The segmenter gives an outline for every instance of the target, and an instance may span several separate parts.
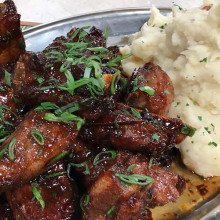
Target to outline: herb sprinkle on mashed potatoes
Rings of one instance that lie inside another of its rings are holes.
[[[152,62],[160,66],[169,75],[173,82],[175,94],[173,103],[168,116],[173,117],[179,117],[186,123],[198,129],[192,138],[189,137],[178,146],[180,150],[184,164],[189,168],[198,174],[205,177],[216,176],[220,176],[220,0],[209,1],[204,1],[204,5],[200,8],[195,8],[188,10],[184,10],[178,6],[174,5],[171,13],[166,16],[163,15],[153,6],[151,16],[148,22],[144,24],[140,31],[130,37],[130,45],[121,48],[121,53],[126,54],[132,52],[133,56],[121,62],[124,70],[130,77],[135,68],[141,67],[148,62]]]

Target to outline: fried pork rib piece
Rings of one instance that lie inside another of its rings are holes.
[[[92,28],[85,38],[87,42],[74,42],[78,39],[79,34],[71,40],[64,37],[59,37],[41,53],[36,54],[31,52],[27,52],[21,56],[17,64],[13,81],[13,85],[15,96],[25,105],[32,107],[38,105],[42,102],[46,102],[47,101],[56,103],[58,105],[63,105],[68,104],[71,102],[78,102],[83,101],[86,99],[91,101],[87,101],[86,105],[90,107],[99,104],[108,96],[110,101],[115,99],[110,90],[110,85],[116,68],[105,67],[101,67],[102,79],[106,84],[102,91],[98,89],[99,83],[94,76],[95,74],[93,65],[90,68],[90,79],[84,76],[86,68],[88,69],[85,62],[74,64],[74,61],[69,61],[71,59],[57,57],[57,59],[53,58],[58,54],[62,57],[69,50],[67,46],[72,43],[89,44],[88,48],[93,46],[100,47],[105,46],[105,41],[101,31],[95,28]],[[109,53],[103,54],[102,62],[104,63],[116,57],[119,53],[119,50],[117,46],[107,48]],[[77,86],[72,93],[62,89],[60,85],[67,83],[67,77],[65,73],[70,73],[76,82],[72,82],[71,86]],[[84,60],[93,57],[95,57],[96,53],[86,49],[83,54],[80,53],[78,58],[82,56]],[[90,82],[84,82],[91,79],[92,76],[96,80],[96,84]],[[62,72],[63,66],[68,66],[68,72]],[[76,29],[72,29],[74,30],[68,34],[70,38],[75,33]],[[91,63],[97,63],[97,61],[92,60]],[[97,96],[98,102],[93,96]]]
[[[84,218],[89,220],[98,219],[126,220],[129,219],[149,219],[146,217],[147,213],[146,208],[152,208],[164,205],[170,202],[175,202],[182,193],[185,188],[185,181],[179,176],[170,171],[166,168],[161,166],[153,162],[151,166],[149,160],[144,156],[139,154],[135,155],[129,152],[123,151],[117,151],[115,159],[111,157],[110,153],[103,154],[99,156],[99,160],[105,159],[104,161],[97,164],[93,162],[95,157],[94,147],[90,148],[80,142],[79,142],[73,151],[73,157],[72,161],[77,165],[86,161],[90,172],[85,175],[85,167],[76,167],[75,171],[81,178],[83,184],[88,190],[83,202]],[[145,186],[141,186],[136,184],[128,184],[119,178],[120,174],[129,176],[137,174],[142,176],[144,175],[153,178],[154,181]],[[108,211],[112,209],[112,212]]]
[[[0,4],[0,65],[8,63],[12,61],[17,61],[17,60],[20,55],[25,49],[25,44],[24,39],[22,33],[20,29],[20,15],[18,14],[17,13],[15,5],[13,1],[11,0],[6,0],[5,2]]]
[[[59,163],[49,170],[44,174],[40,176],[31,183],[26,184],[14,190],[7,192],[7,198],[12,209],[16,220],[37,220],[41,219],[48,220],[54,219],[55,220],[61,220],[65,219],[76,220],[77,205],[78,195],[77,188],[74,182],[69,180],[67,174],[65,173],[66,169],[63,163]],[[41,205],[37,198],[33,199],[34,195],[32,190],[34,185],[38,191],[39,191],[45,206],[43,209]]]
[[[47,166],[55,162],[57,154],[58,155],[67,153],[75,141],[76,137],[78,133],[76,126],[64,124],[56,122],[49,122],[44,119],[45,112],[36,112],[32,110],[28,114],[23,121],[17,128],[9,137],[3,144],[0,149],[0,192],[2,192],[9,188],[11,188],[28,181],[34,178],[43,172]]]
[[[134,71],[131,77],[129,85],[128,94],[125,100],[127,105],[143,109],[146,108],[150,111],[149,112],[161,115],[166,115],[168,112],[174,97],[174,89],[171,80],[167,74],[158,66],[152,63],[146,63],[143,67],[138,69]],[[154,89],[154,95],[149,95],[147,92],[140,90],[146,86],[150,87]]]
[[[186,125],[182,121],[178,119],[173,119],[156,115],[146,112],[142,114],[135,110],[139,117],[136,117],[126,110],[124,111],[116,110],[108,114],[102,115],[96,122],[92,123],[87,123],[87,125],[83,127],[80,133],[81,138],[85,140],[89,141],[102,146],[112,146],[119,150],[128,150],[136,152],[143,152],[150,155],[156,155],[159,157],[165,151],[170,149],[177,144],[184,140],[186,136],[185,129],[187,129]]]

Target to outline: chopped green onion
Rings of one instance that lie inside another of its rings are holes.
[[[123,60],[128,58],[134,54],[130,53],[122,56],[119,56],[113,59],[106,63],[106,66],[110,67],[114,67],[118,65],[117,63],[119,63]]]
[[[16,142],[16,138],[14,137],[12,137],[8,144],[6,144],[4,148],[0,151],[0,159],[2,159],[5,152],[8,150],[8,155],[10,160],[13,161],[14,161],[15,157],[14,154],[14,150]]]
[[[44,78],[40,77],[37,79],[37,80],[39,84],[42,84],[44,82]]]
[[[43,199],[39,190],[37,189],[38,185],[37,183],[31,183],[32,189],[32,193],[33,191],[34,196],[39,202],[42,208],[44,209],[45,207],[45,203]]]
[[[85,122],[85,120],[75,115],[68,112],[63,112],[63,113],[57,116],[55,114],[51,113],[46,113],[44,117],[45,120],[52,122],[62,122],[68,124],[72,124],[76,123],[77,124],[77,128],[79,131],[81,127]]]
[[[196,129],[186,124],[185,124],[183,128],[181,129],[181,133],[187,135],[191,137],[195,134],[196,130]]]
[[[131,108],[131,112],[134,116],[138,118],[142,118],[141,114],[139,113],[141,112],[139,112],[133,108]]]
[[[31,134],[34,140],[40,145],[44,145],[44,138],[45,138],[43,134],[40,132],[34,129],[32,129],[31,132]]]
[[[41,106],[39,106],[34,109],[35,111],[50,110],[55,110],[59,108],[60,107],[55,104],[56,103],[50,102],[43,102],[39,105]]]
[[[121,77],[120,75],[120,71],[118,71],[115,73],[114,74],[112,78],[111,87],[111,93],[112,95],[115,94],[116,88],[117,90],[117,85]]]
[[[55,192],[53,193],[52,194],[53,197],[57,197],[57,193]]]
[[[85,27],[78,28],[70,38],[72,40],[76,37],[80,30],[84,30],[90,28],[90,26],[83,26]]]
[[[68,113],[72,113],[79,110],[79,103],[75,102],[71,103],[70,103],[55,110],[55,114],[59,115],[67,111]]]
[[[14,149],[16,144],[16,138],[15,137],[11,137],[13,138],[11,139],[9,144],[8,147],[8,151],[9,159],[12,161],[14,161],[15,157],[14,153]]]
[[[208,127],[204,127],[204,128],[207,132],[207,133],[211,134],[211,130],[210,132]]]
[[[85,171],[82,173],[85,175],[89,175],[90,173],[90,172],[87,162],[83,162],[79,164],[71,163],[68,164],[67,169],[68,176],[70,177],[70,171],[71,167],[75,167],[80,168],[81,167],[85,167]]]
[[[25,50],[25,44],[22,38],[20,38],[18,42],[19,48],[23,50]]]
[[[201,122],[202,120],[202,116],[198,116],[198,118]]]
[[[208,145],[214,145],[212,146],[217,147],[218,146],[217,143],[213,142],[209,142]]]
[[[7,107],[3,105],[0,105],[0,117],[2,121],[4,124],[13,126],[13,124],[5,120],[3,114],[3,110],[6,110],[10,112],[11,114],[12,112],[12,116],[13,114],[16,118],[17,116],[12,110]]]
[[[133,168],[135,165],[136,164],[132,164],[127,168],[127,172],[131,172]]]
[[[104,52],[108,51],[106,48],[102,47],[95,47],[91,48],[88,48],[88,50],[95,52]]]
[[[148,176],[139,174],[126,175],[124,174],[115,173],[115,176],[119,178],[122,181],[126,183],[131,184],[143,186],[149,185],[154,179]]]
[[[107,215],[109,215],[114,211],[115,207],[116,206],[112,206],[107,212]]]
[[[110,160],[114,160],[116,156],[116,151],[112,150],[108,151],[104,151],[96,155],[95,159],[94,157],[93,165],[97,165],[105,161]],[[110,153],[111,155],[110,157],[106,157],[102,159],[99,158],[104,155],[104,156],[108,156]]]
[[[80,200],[80,204],[81,210],[82,210],[84,215],[87,216],[86,209],[85,209],[87,205],[88,205],[90,200],[90,196],[88,194],[84,194],[81,198]]]
[[[109,27],[106,27],[105,32],[105,37],[104,35],[105,39],[106,44],[107,43],[109,35]]]
[[[67,151],[63,151],[63,152],[59,154],[53,158],[52,158],[48,164],[51,165],[49,164],[53,164],[66,156],[68,153]]]
[[[52,178],[63,175],[67,173],[67,171],[63,171],[61,172],[57,172],[46,176],[47,179]]]
[[[204,62],[207,63],[207,57],[203,58],[205,59],[200,60],[200,62]]]
[[[5,92],[6,91],[4,87],[2,86],[0,86],[0,92]]]
[[[152,135],[152,139],[155,140],[159,140],[160,136],[159,137],[156,133]]]
[[[139,89],[144,92],[151,96],[153,96],[155,94],[155,90],[151,87],[147,86],[142,86],[144,87],[140,87]]]
[[[155,158],[151,157],[150,158],[148,168],[148,170],[150,170],[152,166],[153,162],[153,159]]]
[[[11,86],[11,74],[5,70],[5,80],[6,86],[7,84],[10,88]]]
[[[164,92],[165,94],[169,94],[171,93],[167,90],[165,90]]]

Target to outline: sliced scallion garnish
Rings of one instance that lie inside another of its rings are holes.
[[[151,96],[153,96],[155,94],[155,90],[151,87],[147,86],[142,86],[144,87],[140,87],[139,89],[144,92]]]
[[[143,186],[149,185],[154,179],[148,176],[139,174],[125,175],[126,174],[115,173],[115,176],[119,178],[122,181],[126,183],[131,184]]]
[[[132,164],[127,168],[127,172],[129,172],[130,173],[135,165],[136,164]]]
[[[97,165],[105,161],[110,160],[114,160],[116,157],[116,151],[112,150],[108,151],[104,151],[96,155],[95,159],[94,157],[93,165]],[[100,159],[101,156],[105,156],[104,158]],[[110,155],[110,157],[106,157],[108,156]]]
[[[128,58],[128,57],[132,56],[132,53],[127,54],[122,56],[119,56],[113,59],[106,63],[106,66],[111,67],[115,67],[123,60]]]
[[[11,86],[11,74],[5,70],[5,80],[6,86],[7,84],[10,88]]]
[[[37,189],[38,185],[37,183],[31,183],[32,189],[32,193],[33,191],[34,196],[39,202],[42,208],[44,209],[45,207],[45,203],[43,199],[39,190]]]
[[[55,110],[59,108],[60,107],[55,104],[56,103],[50,102],[43,102],[39,105],[41,106],[39,106],[34,109],[35,111],[50,110]]]
[[[115,205],[111,206],[111,209],[110,207],[106,214],[108,215],[112,214],[113,210],[114,212],[115,206],[113,206]]]
[[[43,134],[39,131],[34,129],[32,129],[31,132],[31,134],[34,140],[40,145],[44,145],[44,138],[45,138]]]
[[[117,90],[117,85],[121,77],[120,76],[120,71],[118,71],[115,73],[114,74],[112,78],[111,87],[111,93],[112,95],[115,94],[116,88]]]
[[[191,137],[195,134],[196,130],[196,129],[186,124],[185,124],[183,128],[181,129],[181,133],[187,135]]]
[[[79,164],[71,163],[69,163],[67,167],[67,172],[70,179],[70,171],[71,167],[75,167],[80,168],[81,167],[85,167],[85,171],[82,173],[85,175],[89,175],[90,173],[90,172],[87,162],[83,162]]]
[[[138,111],[133,108],[131,108],[131,111],[132,115],[133,115],[138,118],[142,118],[142,117],[139,111]]]
[[[90,196],[88,194],[84,194],[81,198],[80,200],[80,204],[81,210],[82,210],[84,215],[87,216],[87,214],[86,209],[85,209],[87,205],[88,205],[90,200]]]
[[[66,174],[67,174],[67,171],[61,171],[63,172],[58,172],[51,174],[47,175],[46,177],[47,179],[52,178]]]
[[[16,144],[16,138],[14,137],[13,136],[9,143],[8,148],[8,155],[10,160],[13,161],[14,161],[15,157],[14,153],[14,149]]]
[[[7,107],[3,105],[0,105],[0,117],[3,123],[7,125],[12,125],[10,126],[14,125],[8,121],[4,119],[3,110],[6,110],[10,112],[10,113],[16,117],[18,116],[12,111],[12,110]]]
[[[63,151],[63,152],[59,154],[53,158],[52,158],[48,164],[53,164],[66,156],[68,153],[67,151]]]
[[[76,122],[77,128],[79,131],[81,127],[85,122],[85,120],[77,116],[66,111],[61,114],[56,116],[55,114],[51,113],[45,113],[44,119],[51,122],[62,122],[68,124],[75,124]]]

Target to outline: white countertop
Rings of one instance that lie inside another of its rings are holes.
[[[27,21],[44,23],[60,19],[67,17],[104,10],[119,8],[144,7],[149,7],[153,5],[160,7],[170,7],[173,1],[174,2],[184,8],[187,8],[199,6],[202,4],[202,0],[110,0],[112,1],[106,0],[48,0],[14,0],[15,4],[17,5],[18,11],[21,15],[21,21]]]

